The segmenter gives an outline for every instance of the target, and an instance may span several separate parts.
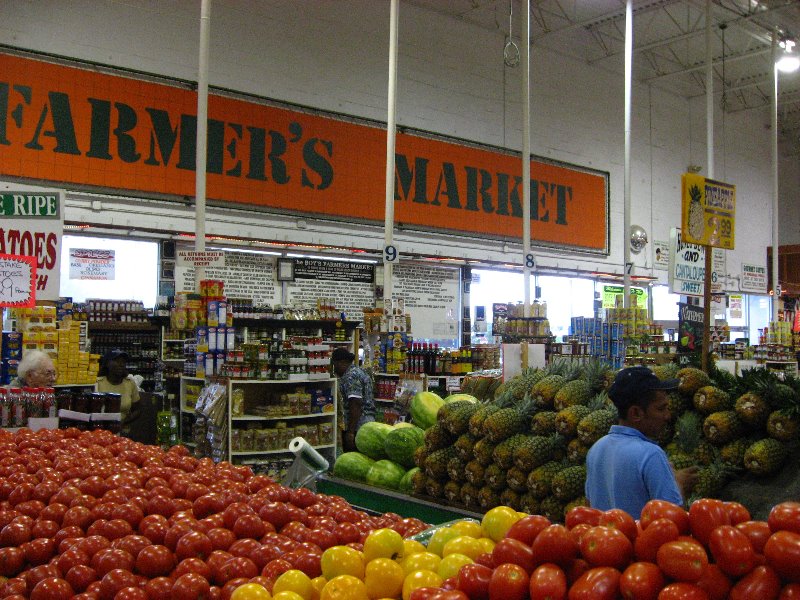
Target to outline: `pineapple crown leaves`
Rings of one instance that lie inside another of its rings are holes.
[[[582,377],[586,380],[591,390],[595,392],[599,392],[605,388],[605,381],[606,365],[598,359],[593,359],[586,363],[583,369],[583,373]]]
[[[589,401],[587,405],[592,411],[603,410],[608,410],[618,416],[618,411],[608,395],[605,391],[602,391],[597,394]]]
[[[699,202],[702,197],[702,193],[700,189],[697,185],[692,185],[689,189],[689,195],[692,201]]]
[[[703,435],[703,416],[694,411],[686,411],[676,420],[674,441],[682,451],[691,454],[697,447]]]

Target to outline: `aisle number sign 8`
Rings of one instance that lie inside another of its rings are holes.
[[[531,253],[529,253],[524,256],[523,266],[528,269],[534,269],[536,266],[535,256]]]
[[[383,262],[385,263],[394,264],[399,262],[399,253],[398,248],[394,245],[390,244],[384,246],[383,253]]]

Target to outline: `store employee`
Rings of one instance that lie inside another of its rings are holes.
[[[121,350],[112,350],[105,354],[101,362],[100,376],[97,381],[96,388],[98,392],[119,394],[121,398],[121,407],[120,411],[122,415],[123,434],[126,430],[126,425],[135,419],[138,415],[139,402],[140,398],[138,387],[132,376],[128,372],[126,364],[129,355]]]
[[[339,380],[339,428],[342,433],[342,448],[344,452],[356,451],[355,436],[359,427],[367,422],[375,420],[375,406],[372,379],[363,369],[354,364],[355,355],[344,348],[338,347],[332,352],[332,360],[334,371]]]

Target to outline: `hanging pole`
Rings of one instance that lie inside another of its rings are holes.
[[[779,298],[778,294],[779,278],[779,200],[778,145],[778,78],[777,59],[778,37],[777,27],[772,32],[771,57],[773,76],[771,116],[772,150],[772,262],[772,321],[777,323]]]
[[[624,206],[623,232],[624,254],[624,308],[630,308],[630,289],[632,265],[630,245],[629,241],[631,221],[631,110],[632,84],[633,34],[633,17],[632,0],[626,0],[625,40],[625,89],[624,112]]]
[[[711,21],[711,0],[706,0],[706,28],[705,32],[706,54],[706,93],[707,165],[707,175],[709,179],[714,179],[714,115],[713,92],[713,63]],[[701,367],[703,371],[708,371],[708,356],[710,348],[711,308],[712,295],[711,290],[711,274],[713,267],[713,246],[705,246],[703,312],[704,316],[701,358]]]
[[[524,40],[523,75],[522,79],[523,117],[522,169],[523,213],[523,256],[524,288],[524,317],[530,317],[531,294],[530,285],[532,267],[531,236],[531,213],[530,158],[531,152],[530,131],[531,127],[530,118],[530,0],[526,0],[524,19]]]
[[[394,182],[396,135],[396,91],[398,40],[399,0],[391,0],[390,11],[390,33],[387,128],[385,197],[385,213],[384,234],[385,248],[393,244],[394,204]],[[393,261],[384,261],[384,300],[390,300],[392,296]]]
[[[196,140],[195,190],[195,251],[205,251],[206,215],[206,181],[207,147],[208,95],[208,80],[210,25],[211,0],[202,0],[201,7],[199,50],[198,66],[197,113]],[[195,267],[195,291],[199,292],[200,280],[205,279],[205,267]]]

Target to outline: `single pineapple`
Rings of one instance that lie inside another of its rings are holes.
[[[581,419],[585,417],[591,413],[591,409],[583,405],[572,405],[558,412],[556,418],[556,430],[562,435],[569,439],[576,437],[578,425]]]
[[[523,434],[517,434],[500,442],[495,447],[492,456],[494,462],[504,469],[509,469],[514,463],[514,457],[516,449],[521,446],[522,442],[529,437]]]
[[[582,495],[584,492],[586,477],[586,465],[579,465],[566,468],[555,475],[551,481],[551,490],[553,495],[564,503],[568,502]]]
[[[690,202],[688,210],[688,232],[694,239],[698,241],[702,239],[705,231],[705,227],[704,210],[701,201],[703,197],[703,193],[697,185],[692,185],[689,189]]]
[[[465,472],[466,464],[459,456],[454,456],[447,462],[447,475],[451,481],[458,483],[465,481]]]
[[[438,480],[434,478],[428,477],[426,481],[425,492],[428,495],[434,498],[442,498],[444,494],[444,482]]]
[[[715,446],[705,439],[701,439],[698,444],[694,452],[694,457],[697,464],[705,466],[712,464],[719,459],[720,450]]]
[[[480,406],[470,418],[469,425],[469,433],[478,439],[484,435],[483,424],[486,418],[490,415],[500,410],[501,406],[496,403],[491,403]]]
[[[509,488],[515,491],[522,493],[527,492],[527,479],[528,473],[516,467],[508,469],[506,476],[506,482]]]
[[[457,482],[451,480],[444,484],[443,491],[443,496],[448,504],[452,504],[460,499],[461,489],[461,485]]]
[[[468,507],[479,507],[479,500],[478,498],[480,487],[470,482],[461,485],[460,495],[460,499],[463,504]]]
[[[732,473],[731,467],[720,462],[714,462],[701,468],[698,472],[697,477],[692,493],[692,498],[718,498],[722,490]]]
[[[464,402],[463,405],[458,407],[454,410],[450,411],[445,421],[445,425],[448,431],[453,435],[461,435],[468,431],[470,418],[479,410],[480,405],[476,403]],[[454,402],[450,404],[463,404]]]
[[[523,493],[520,498],[520,510],[530,515],[538,514],[540,511],[540,504],[539,500],[529,493]]]
[[[766,426],[767,433],[770,437],[783,442],[792,440],[797,437],[798,431],[800,428],[800,418],[795,414],[787,410],[782,409],[774,411],[769,415]]]
[[[587,405],[593,394],[589,382],[583,379],[578,379],[567,382],[563,385],[554,396],[553,406],[557,412],[569,406],[576,405]]]
[[[430,453],[423,444],[415,449],[414,454],[414,463],[416,467],[424,468],[425,462],[429,453]]]
[[[702,387],[693,395],[693,403],[696,410],[702,414],[707,415],[716,412],[733,409],[733,407],[730,396],[724,391],[712,385]]]
[[[731,441],[740,435],[743,427],[741,421],[734,410],[715,412],[705,418],[703,425],[703,431],[706,439],[717,446],[721,446]]]
[[[495,444],[491,442],[486,438],[480,438],[475,444],[473,448],[473,453],[475,458],[481,465],[486,466],[492,462],[493,458],[493,453],[495,446]]]
[[[748,438],[738,438],[721,447],[719,452],[721,461],[736,468],[740,468],[744,467],[744,456],[747,449],[754,441]]]
[[[750,445],[745,452],[744,459],[744,465],[748,472],[760,476],[769,475],[778,471],[781,467],[787,455],[787,450],[783,443],[773,438],[764,438]]]
[[[539,407],[552,407],[557,392],[566,382],[565,376],[553,374],[555,375],[549,375],[543,378],[534,385],[531,391],[533,397]]]
[[[519,511],[521,506],[521,494],[513,489],[507,488],[500,493],[499,500],[499,505],[508,506],[517,511]]]
[[[568,443],[566,452],[567,460],[574,465],[584,464],[590,447],[584,444],[577,437]]]
[[[712,384],[709,377],[703,370],[692,367],[686,367],[681,369],[676,373],[676,377],[680,380],[678,387],[679,392],[688,396],[693,396],[700,388]]]
[[[466,464],[465,469],[465,478],[467,482],[479,487],[483,485],[484,481],[486,467],[474,459]]]
[[[759,393],[752,391],[748,391],[737,398],[734,405],[734,410],[743,423],[753,428],[760,428],[765,425],[770,414],[770,405],[764,396]]]
[[[655,366],[653,369],[654,374],[658,377],[659,380],[664,381],[676,378],[679,368],[676,363],[666,363],[666,364]]]
[[[448,473],[447,469],[449,460],[456,456],[454,448],[452,446],[437,450],[430,453],[426,459],[424,470],[428,476],[435,479],[442,480],[446,478]]]
[[[674,469],[679,470],[697,465],[693,456],[694,455],[687,454],[681,451],[677,451],[667,455],[668,459]]]
[[[479,489],[478,498],[479,505],[484,511],[500,505],[500,499],[499,492],[486,485]]]
[[[533,415],[531,425],[531,432],[535,435],[547,435],[556,432],[555,424],[556,412],[551,410],[542,410]]]
[[[563,439],[556,434],[548,436],[525,436],[514,450],[513,462],[515,466],[523,472],[528,473],[537,467],[553,459],[554,451],[557,446],[563,443]]]
[[[692,398],[675,391],[668,391],[668,408],[672,419],[675,420],[678,418],[692,406]]]
[[[693,455],[703,435],[703,416],[699,413],[695,411],[686,411],[677,420],[675,424],[675,430],[673,439],[674,449],[669,448],[667,453],[673,453],[677,450],[687,455]]]
[[[445,428],[442,422],[436,422],[424,432],[424,445],[429,452],[438,450],[452,446],[455,439]]]
[[[414,473],[411,478],[412,489],[414,494],[424,494],[426,490],[427,477],[423,471],[419,470]]]
[[[592,411],[580,420],[577,427],[577,437],[585,446],[590,446],[609,432],[610,427],[618,422],[618,411],[605,394],[599,394],[590,402],[589,407]]]
[[[445,430],[449,431],[448,425],[452,418],[453,413],[466,406],[474,406],[474,403],[462,400],[444,403],[437,412],[436,417],[438,423],[442,424]]]
[[[506,470],[497,464],[493,463],[486,467],[484,477],[484,483],[493,489],[493,490],[500,491],[506,488]]]
[[[563,523],[565,515],[565,504],[554,496],[550,495],[540,501],[540,513],[554,523]]]
[[[504,408],[488,416],[483,424],[485,435],[491,442],[497,443],[527,429],[534,410],[534,404],[530,399],[526,399],[514,407]]]
[[[550,461],[530,472],[527,479],[526,484],[529,492],[537,499],[541,499],[550,494],[552,477],[566,467],[562,464],[555,461]]]
[[[454,444],[457,456],[465,462],[471,461],[474,456],[473,452],[474,446],[478,439],[468,433],[462,433],[457,439]]]

